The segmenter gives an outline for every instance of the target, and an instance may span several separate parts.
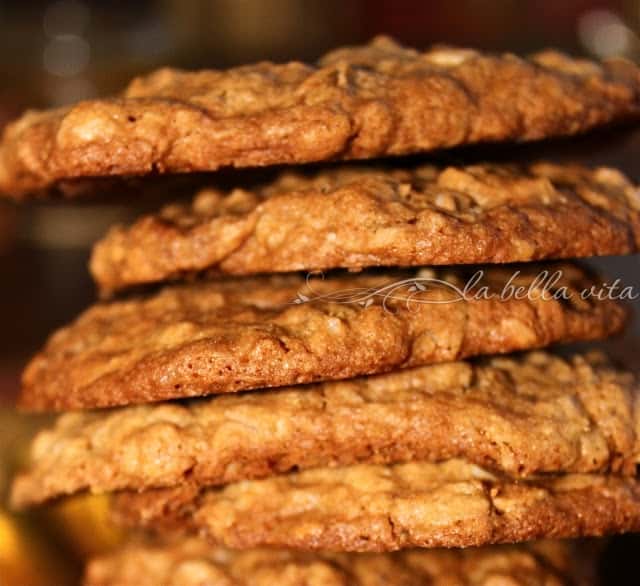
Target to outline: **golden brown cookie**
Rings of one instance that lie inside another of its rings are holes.
[[[62,109],[28,113],[6,128],[0,148],[0,190],[17,198],[57,188],[71,196],[77,193],[65,183],[72,179],[211,171],[227,166],[240,167],[346,159],[361,159],[427,151],[457,145],[489,141],[530,140],[575,134],[603,125],[637,118],[640,113],[640,76],[635,65],[619,59],[600,62],[574,59],[550,49],[523,59],[510,54],[491,55],[472,50],[438,47],[422,52],[400,46],[388,38],[376,38],[369,45],[339,49],[324,56],[315,65],[262,63],[221,71],[186,72],[167,68],[134,80],[118,98],[85,101]]]
[[[24,371],[21,405],[32,410],[89,408],[133,404],[343,378],[459,359],[464,357],[540,347],[556,342],[601,338],[621,330],[627,314],[617,301],[582,299],[582,293],[598,283],[570,264],[540,267],[526,265],[522,268],[490,268],[474,283],[475,269],[328,276],[308,282],[301,276],[269,277],[169,286],[152,295],[99,304],[86,311],[73,324],[56,332]]]
[[[415,462],[392,465],[358,465],[341,468],[320,468],[265,479],[239,482],[220,488],[205,488],[186,483],[176,488],[117,493],[113,503],[115,518],[124,525],[149,528],[159,532],[199,534],[218,544],[234,548],[261,546],[287,547],[308,550],[353,551],[389,551],[412,547],[464,547],[552,538],[594,536],[640,530],[640,485],[635,477],[588,474],[549,475],[526,479],[515,479],[495,474],[463,460],[453,459],[437,463]]]
[[[227,550],[193,539],[165,543],[132,541],[115,552],[90,560],[85,573],[83,586],[259,586],[415,586],[419,584],[434,586],[574,586],[579,583],[578,566],[592,566],[594,562],[582,557],[579,546],[564,542],[555,541],[514,546],[498,546],[460,550],[414,550],[385,554],[350,554],[308,553],[274,549],[239,551]]]
[[[403,266],[509,262],[633,253],[640,248],[640,196],[636,187],[616,170],[540,164],[526,166],[486,165],[441,168],[430,166],[400,170],[350,167],[321,171],[311,176],[288,172],[273,182],[249,191],[237,189],[229,193],[212,190],[202,191],[190,205],[169,205],[158,214],[145,216],[129,227],[115,226],[94,249],[90,270],[103,293],[208,270],[237,274],[377,266]]]
[[[39,434],[32,445],[30,465],[14,482],[12,497],[14,507],[30,506],[55,497],[88,489],[94,492],[134,490],[176,486],[188,482],[209,486],[285,473],[292,470],[359,463],[389,463],[414,460],[437,461],[458,456],[488,468],[522,478],[540,473],[593,472],[634,475],[640,455],[638,386],[631,375],[613,370],[600,355],[576,355],[569,361],[539,351],[516,358],[493,358],[477,363],[455,362],[344,381],[167,404],[127,407],[108,411],[68,413],[60,417],[54,427]]]

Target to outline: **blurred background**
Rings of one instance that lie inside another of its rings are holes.
[[[594,59],[618,54],[640,62],[640,0],[438,0],[429,2],[406,0],[115,0],[0,1],[0,127],[27,108],[53,107],[100,95],[117,93],[131,77],[167,64],[187,68],[219,68],[260,60],[313,60],[336,45],[362,42],[379,33],[391,34],[404,43],[423,48],[434,43],[467,45],[487,50],[527,53],[550,45]],[[96,296],[86,269],[90,246],[112,222],[128,220],[140,210],[157,207],[158,199],[116,197],[75,203],[41,203],[18,206],[0,201],[0,423],[0,495],[11,471],[23,459],[26,438],[42,420],[17,416],[11,408],[18,390],[20,369],[53,329],[69,321]],[[117,541],[117,534],[110,529],[86,531],[87,519],[101,519],[105,508],[100,500],[81,499],[42,513],[14,517],[0,508],[0,586],[73,585],[78,569],[78,560]],[[547,143],[528,148],[514,146],[482,150],[482,157],[511,158],[542,157],[616,166],[640,181],[640,129],[621,132],[607,131],[571,142]],[[595,263],[613,278],[619,277],[640,292],[640,262],[638,257],[599,260]],[[624,546],[611,550],[603,569],[612,584],[638,583],[625,580]],[[630,335],[612,346],[637,365],[637,348]],[[479,157],[473,149],[453,156]],[[165,193],[162,198],[171,199],[175,193]]]

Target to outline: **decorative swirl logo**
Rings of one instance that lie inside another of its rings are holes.
[[[342,304],[355,304],[366,308],[372,305],[376,299],[380,300],[382,307],[388,310],[390,301],[397,301],[404,302],[409,306],[413,303],[419,303],[440,304],[464,301],[464,291],[452,283],[440,279],[425,277],[416,277],[393,282],[379,287],[366,287],[345,289],[323,293],[314,291],[312,278],[317,277],[324,279],[324,273],[311,273],[307,275],[306,282],[309,292],[308,296],[299,291],[293,303],[298,304],[314,301],[324,301]],[[418,295],[437,288],[451,291],[453,296],[446,299],[427,299]]]
[[[544,269],[534,277],[520,280],[522,274],[520,270],[515,271],[503,285],[501,289],[482,283],[486,273],[482,270],[478,270],[462,285],[434,277],[416,277],[395,281],[376,287],[364,287],[343,289],[325,292],[317,291],[314,287],[314,279],[324,280],[325,276],[321,271],[308,273],[306,279],[306,293],[298,292],[293,304],[323,301],[341,304],[352,304],[367,308],[377,300],[385,310],[389,310],[390,302],[404,302],[409,310],[412,304],[445,304],[473,300],[477,301],[497,299],[504,301],[511,299],[547,300],[567,301],[577,295],[583,300],[595,299],[600,300],[634,300],[640,298],[640,294],[634,292],[631,287],[623,287],[617,278],[611,285],[607,282],[578,291],[562,283],[563,273],[560,269],[553,272]],[[438,289],[445,295],[426,295]]]

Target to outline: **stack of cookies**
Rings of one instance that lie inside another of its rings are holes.
[[[543,349],[553,344],[604,339],[622,330],[629,315],[606,283],[566,258],[635,253],[640,247],[640,195],[620,171],[545,163],[450,165],[391,159],[385,162],[283,169],[275,179],[230,190],[203,188],[192,201],[169,206],[128,226],[116,226],[95,246],[90,267],[103,299],[54,335],[24,371],[21,405],[33,411],[68,411],[34,439],[29,467],[15,480],[12,496],[15,507],[29,507],[80,492],[108,493],[114,519],[131,530],[131,542],[87,565],[86,586],[145,586],[248,585],[573,584],[586,565],[574,543],[554,540],[640,530],[640,405],[636,381],[599,352],[557,354]],[[526,58],[441,48],[419,53],[381,37],[366,46],[334,50],[315,65],[263,63],[224,71],[185,72],[165,69],[134,81],[120,97],[85,102],[60,110],[29,113],[6,130],[0,150],[0,189],[15,197],[86,194],[99,182],[117,187],[119,179],[242,167],[388,157],[480,142],[521,141],[569,135],[640,118],[640,70],[626,61],[587,62],[549,51]]]

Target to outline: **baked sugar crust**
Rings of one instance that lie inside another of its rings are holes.
[[[540,163],[525,166],[486,164],[440,167],[430,165],[404,169],[341,167],[309,174],[290,172],[252,190],[238,189],[228,192],[211,189],[200,192],[190,204],[169,205],[156,214],[144,216],[130,226],[114,226],[94,248],[90,267],[95,280],[104,295],[129,287],[206,272],[241,275],[289,271],[380,266],[450,265],[480,263],[498,263],[635,253],[640,249],[640,195],[637,187],[616,170]]]
[[[472,356],[543,347],[556,342],[597,339],[619,332],[626,320],[626,311],[615,299],[583,299],[582,292],[603,283],[570,264],[552,266],[525,265],[517,275],[515,267],[487,268],[480,282],[466,289],[477,269],[433,270],[352,275],[332,275],[310,281],[295,275],[204,282],[167,286],[157,292],[99,304],[88,309],[72,324],[57,331],[25,369],[20,403],[30,410],[70,410],[133,404],[345,378],[461,359]],[[559,277],[554,283],[539,280],[542,270]]]
[[[574,355],[570,360],[542,352],[533,352],[517,357],[496,357],[474,362],[456,362],[415,368],[375,376],[181,402],[126,407],[107,411],[76,412],[62,415],[53,427],[39,433],[32,445],[29,466],[13,481],[12,502],[15,507],[31,506],[53,498],[85,490],[97,493],[122,490],[138,491],[177,486],[189,482],[202,486],[215,486],[311,468],[343,466],[358,463],[388,463],[421,460],[434,462],[457,456],[494,471],[519,478],[562,472],[634,475],[640,458],[640,406],[637,383],[632,375],[612,368],[601,354]]]
[[[112,504],[116,519],[122,524],[169,533],[192,533],[207,537],[214,543],[234,548],[261,546],[337,551],[391,551],[411,547],[466,547],[502,543],[513,543],[545,538],[572,538],[640,530],[640,487],[636,479],[607,475],[562,474],[522,480],[497,475],[463,460],[454,459],[437,463],[415,462],[392,465],[360,465],[332,469],[322,468],[259,480],[239,482],[217,489],[186,484],[170,489],[117,493]]]
[[[572,135],[600,126],[636,119],[640,112],[640,77],[634,64],[618,59],[597,62],[575,59],[551,49],[523,58],[510,54],[493,55],[467,49],[437,47],[421,52],[400,45],[383,36],[366,45],[336,49],[312,65],[295,62],[280,65],[266,62],[226,70],[189,72],[166,68],[136,79],[116,98],[91,100],[55,110],[29,112],[5,129],[0,147],[0,191],[17,198],[54,191],[72,196],[79,194],[72,181],[88,178],[211,171],[224,167],[244,167],[395,156],[479,142],[520,141]]]

